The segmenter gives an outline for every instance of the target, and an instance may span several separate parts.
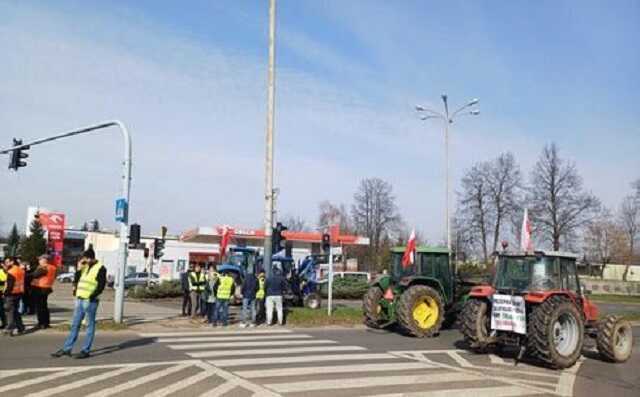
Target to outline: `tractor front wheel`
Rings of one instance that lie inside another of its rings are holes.
[[[598,351],[603,358],[608,361],[618,363],[627,361],[631,355],[633,340],[631,323],[617,316],[612,315],[608,315],[598,323],[597,344]]]
[[[398,321],[405,330],[416,337],[430,337],[435,336],[439,333],[444,317],[444,305],[440,294],[434,289],[430,287],[422,285],[416,285],[410,287],[402,293],[398,301],[397,314]]]
[[[527,350],[546,364],[554,368],[561,369],[572,367],[580,357],[583,345],[584,331],[584,326],[582,314],[573,302],[563,296],[552,296],[532,310],[528,324],[527,337],[528,343]]]
[[[484,300],[471,298],[465,304],[462,310],[460,320],[460,329],[465,339],[469,344],[471,348],[478,351],[482,351],[488,347],[493,341],[490,335],[490,330],[491,320],[488,303]]]
[[[363,309],[365,320],[366,325],[372,328],[380,328],[382,321],[382,307],[380,302],[383,298],[383,290],[376,285],[369,287],[363,299]]]
[[[304,299],[303,303],[304,307],[315,310],[315,309],[319,309],[321,306],[321,297],[319,293],[314,292],[309,294],[304,298]]]

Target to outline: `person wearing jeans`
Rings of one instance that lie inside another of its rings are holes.
[[[283,295],[286,288],[286,281],[280,270],[276,268],[277,269],[273,269],[272,275],[266,279],[266,323],[268,326],[272,325],[273,310],[274,306],[277,312],[278,324],[283,326]]]
[[[253,327],[256,323],[256,294],[258,287],[257,277],[252,273],[248,273],[242,285],[242,294],[243,298],[242,302],[241,321],[241,327],[243,328],[247,326]],[[251,314],[251,321],[248,323],[249,311]]]
[[[223,326],[228,326],[228,313],[229,301],[234,290],[234,278],[227,273],[229,272],[224,272],[219,278],[216,294],[215,313],[212,326],[217,326],[218,321],[221,321]]]
[[[81,325],[84,319],[87,318],[87,331],[84,343],[80,352],[74,358],[83,359],[89,357],[91,348],[95,335],[95,330],[96,314],[99,303],[98,298],[104,289],[106,284],[106,269],[102,264],[95,260],[95,253],[91,247],[84,252],[79,264],[75,277],[75,287],[74,296],[76,297],[75,306],[71,330],[61,349],[50,355],[56,358],[64,356],[70,356],[74,345],[77,340]]]

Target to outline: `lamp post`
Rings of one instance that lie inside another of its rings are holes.
[[[445,154],[446,171],[445,180],[446,185],[445,190],[446,201],[445,218],[447,241],[447,246],[450,258],[451,256],[451,236],[450,213],[450,167],[449,144],[449,125],[455,121],[458,116],[469,115],[478,115],[480,111],[476,109],[467,111],[471,107],[479,103],[479,99],[473,99],[461,107],[451,114],[449,113],[448,98],[444,93],[441,97],[444,107],[444,113],[438,112],[420,105],[415,106],[416,111],[421,115],[420,120],[437,119],[442,120],[444,124]]]

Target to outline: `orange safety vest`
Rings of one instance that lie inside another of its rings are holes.
[[[13,285],[13,289],[10,291],[5,292],[10,295],[19,295],[24,293],[25,275],[25,271],[18,266],[13,266],[8,272],[8,274],[12,275],[15,281]]]
[[[52,288],[55,280],[56,270],[56,266],[51,264],[47,264],[46,269],[47,267],[47,272],[44,276],[31,280],[31,286],[44,289],[48,289]]]

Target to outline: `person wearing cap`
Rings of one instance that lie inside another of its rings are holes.
[[[13,336],[23,333],[25,329],[19,309],[19,303],[24,291],[25,271],[18,265],[18,259],[14,257],[9,260],[4,262],[4,269],[7,275],[5,290],[4,308],[8,316],[8,324],[3,333]]]
[[[75,308],[70,333],[61,349],[51,354],[51,356],[56,358],[64,356],[71,356],[73,347],[77,339],[83,319],[87,317],[87,330],[85,339],[81,351],[73,357],[80,359],[88,358],[95,337],[96,315],[99,302],[99,297],[106,285],[106,269],[100,262],[95,259],[95,253],[90,246],[83,254],[79,263],[78,270],[75,275],[75,287],[73,295],[75,296]]]
[[[52,291],[52,287],[54,283],[57,269],[51,262],[52,259],[50,255],[43,255],[38,258],[38,267],[30,274],[33,304],[35,304],[38,324],[38,329],[45,329],[50,327],[50,314],[48,306],[48,297]]]

